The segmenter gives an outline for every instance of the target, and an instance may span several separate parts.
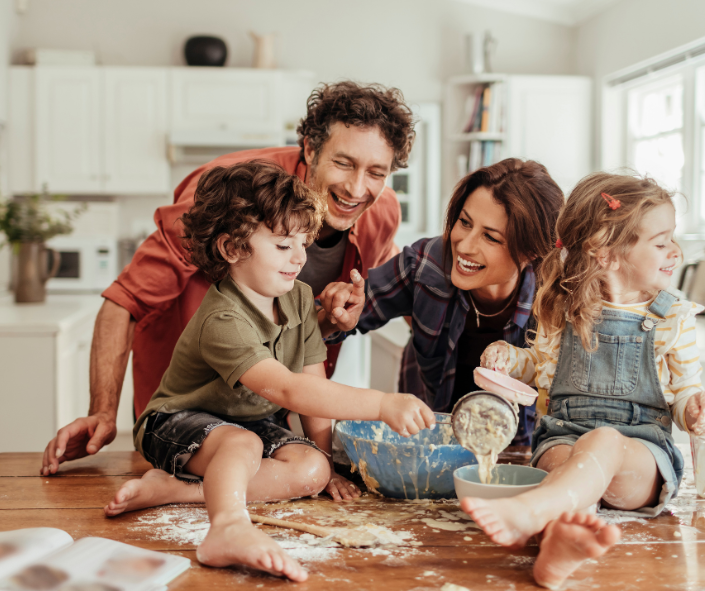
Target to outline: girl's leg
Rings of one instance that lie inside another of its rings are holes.
[[[626,510],[636,509],[656,502],[659,493],[660,477],[653,455],[642,443],[623,436],[617,431],[607,426],[590,432],[581,437],[572,448],[570,455],[564,463],[552,470],[539,487],[521,495],[505,499],[489,500],[470,498],[462,499],[461,506],[491,538],[496,543],[507,546],[522,546],[533,535],[544,530],[548,523],[564,513],[583,510],[603,498],[613,507]]]
[[[330,467],[327,459],[321,452],[307,445],[299,444],[288,444],[275,451],[271,458],[262,459],[258,471],[248,484],[247,497],[248,501],[271,501],[310,496],[321,492],[328,483],[330,476]],[[106,515],[112,517],[128,511],[172,503],[204,503],[203,488],[174,478],[162,470],[152,469],[147,472],[139,479],[130,480],[121,486],[113,499],[104,509]]]
[[[208,566],[223,567],[236,564],[249,566],[297,581],[306,581],[307,574],[296,561],[289,557],[275,541],[252,525],[246,507],[246,494],[249,483],[260,467],[262,451],[262,442],[256,434],[232,426],[221,426],[210,432],[199,449],[184,467],[191,473],[203,477],[203,490],[210,522],[210,528],[206,537],[197,550],[197,559]]]

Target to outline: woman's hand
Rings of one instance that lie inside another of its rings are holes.
[[[384,422],[394,431],[404,437],[417,434],[422,429],[435,427],[435,416],[432,410],[422,401],[412,394],[405,394],[393,393],[384,395],[380,407],[380,419]]]
[[[337,329],[345,332],[353,330],[356,326],[365,303],[364,280],[357,270],[353,269],[350,274],[352,283],[335,282],[327,285],[320,296],[320,301],[325,312],[326,318],[331,324],[336,325]]]
[[[705,435],[705,392],[700,392],[693,395],[688,399],[686,406],[686,424],[689,430],[694,434],[700,436]]]
[[[351,500],[360,497],[361,493],[359,488],[353,483],[347,479],[331,470],[331,477],[329,482],[325,489],[326,492],[331,496],[334,501]]]
[[[480,363],[481,367],[494,370],[508,375],[509,348],[507,343],[503,341],[498,341],[488,346],[481,355]]]

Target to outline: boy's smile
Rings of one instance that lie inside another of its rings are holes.
[[[229,273],[243,293],[269,318],[275,320],[273,309],[273,299],[285,294],[293,289],[295,280],[306,261],[306,248],[310,242],[310,234],[298,232],[285,236],[278,232],[273,232],[263,222],[248,240],[252,253],[247,258],[228,260],[231,264]]]

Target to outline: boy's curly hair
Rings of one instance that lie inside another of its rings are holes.
[[[603,299],[610,297],[605,284],[606,269],[598,260],[604,253],[623,259],[639,239],[641,222],[647,212],[662,204],[673,204],[673,194],[661,187],[653,179],[637,176],[596,172],[584,178],[575,186],[559,216],[556,226],[558,242],[544,260],[540,275],[540,286],[534,304],[534,314],[548,337],[557,338],[564,330],[567,322],[571,323],[574,331],[581,339],[584,348],[589,351],[597,350],[592,335],[594,324],[599,322]],[[620,202],[619,206],[612,208],[604,194]]]
[[[378,84],[364,86],[351,81],[344,81],[338,83],[321,85],[312,92],[307,101],[307,116],[300,121],[297,131],[301,148],[300,158],[304,162],[304,139],[307,138],[316,156],[329,137],[332,124],[340,122],[347,126],[366,127],[378,127],[382,135],[392,148],[394,153],[391,171],[407,167],[408,157],[415,138],[414,119],[411,109],[406,105],[401,91],[395,88],[387,88]]]
[[[288,173],[277,164],[264,160],[254,160],[227,167],[216,167],[203,173],[199,180],[195,194],[195,202],[191,209],[180,218],[183,224],[182,244],[189,255],[191,262],[204,272],[210,281],[216,282],[225,277],[230,265],[223,257],[218,248],[217,239],[224,234],[228,236],[225,247],[229,253],[249,256],[253,252],[248,240],[262,222],[271,230],[285,236],[292,233],[305,232],[315,237],[321,226],[326,209],[326,199],[308,187],[297,177]]]

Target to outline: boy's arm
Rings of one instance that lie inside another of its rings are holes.
[[[335,473],[334,464],[332,458],[332,436],[331,420],[308,416],[300,415],[301,421],[305,435],[327,454],[331,470],[331,477],[325,489],[334,501],[351,500],[360,496],[360,491],[356,485],[342,476]],[[326,379],[324,364],[319,363],[314,365],[305,366],[302,372]]]
[[[323,339],[338,331],[347,332],[353,330],[356,326],[365,303],[365,281],[357,270],[353,269],[350,274],[352,283],[335,282],[328,285],[320,295],[321,309],[318,313],[318,320]]]
[[[239,381],[252,391],[282,407],[306,416],[315,416],[328,419],[351,420],[381,420],[388,424],[393,430],[403,436],[414,435],[424,428],[435,425],[435,416],[428,406],[414,396],[407,394],[385,394],[376,390],[349,387],[308,373],[293,373],[282,364],[274,359],[269,358],[258,362],[242,374]]]

